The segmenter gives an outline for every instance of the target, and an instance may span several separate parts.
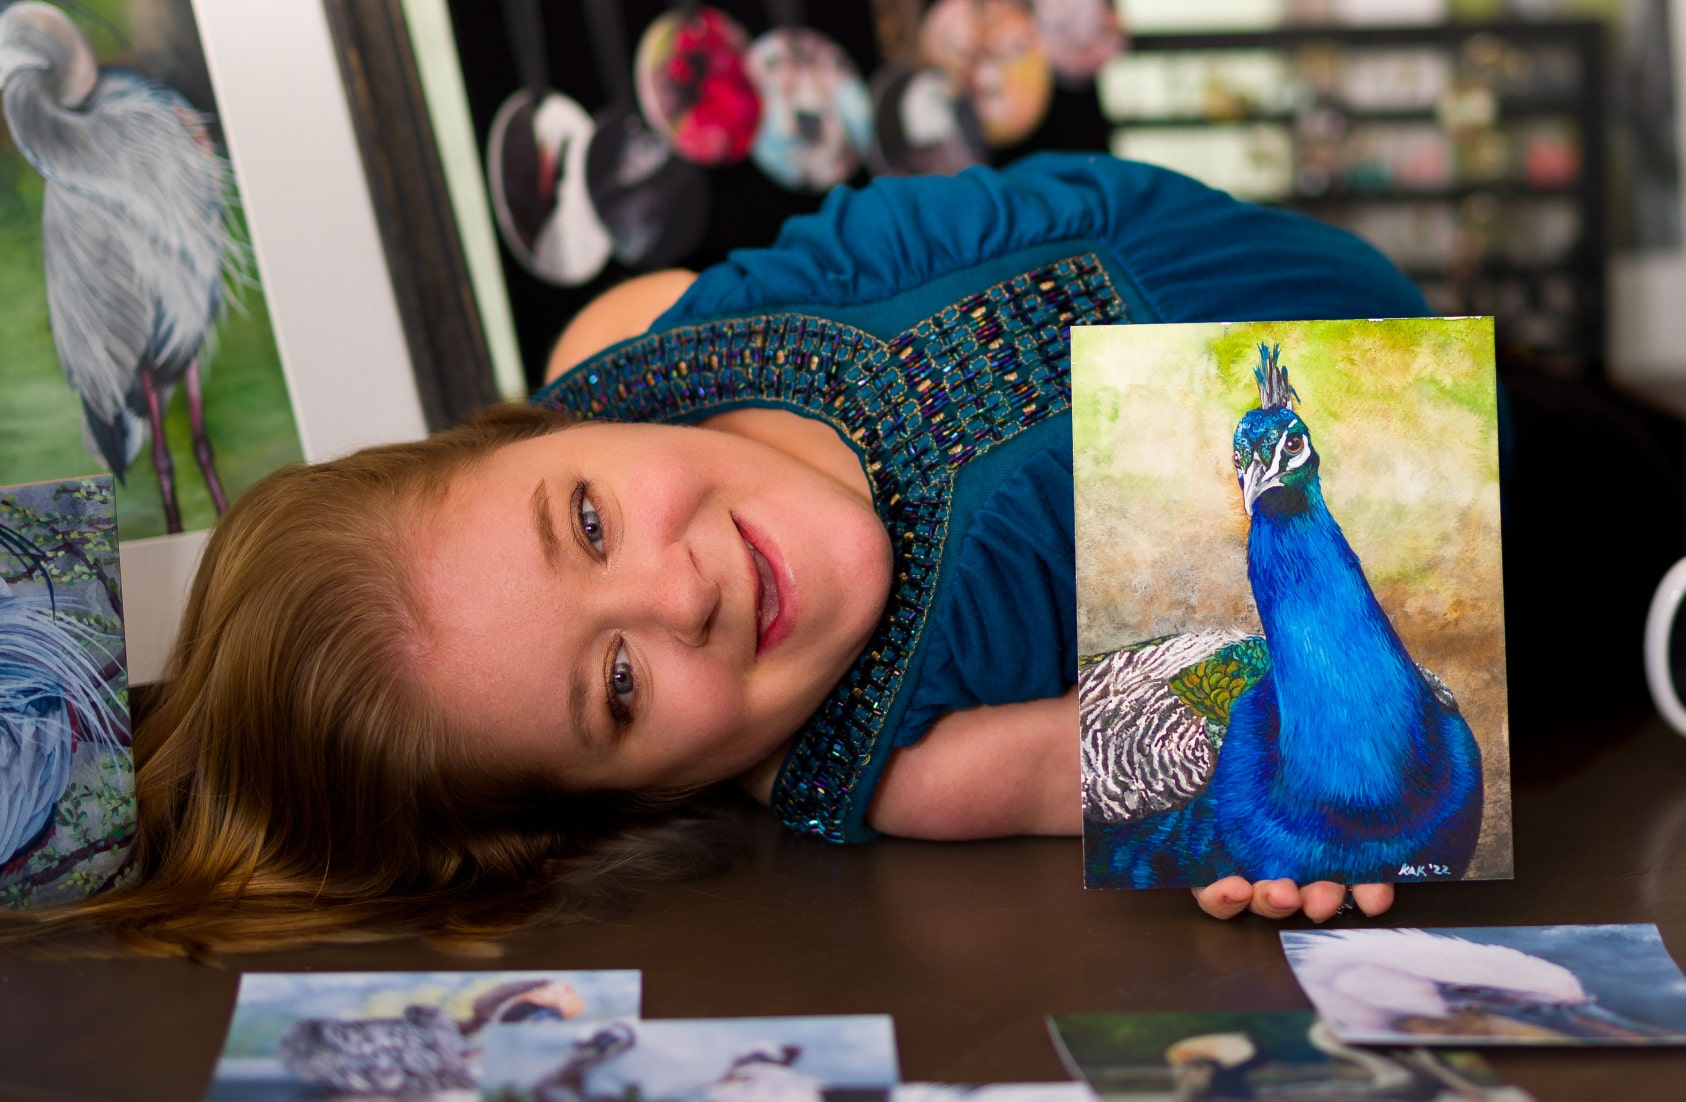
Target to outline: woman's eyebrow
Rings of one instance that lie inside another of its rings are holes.
[[[553,571],[561,566],[562,545],[557,535],[551,508],[551,500],[547,483],[542,479],[537,485],[531,498],[531,503],[535,528],[547,563]]]

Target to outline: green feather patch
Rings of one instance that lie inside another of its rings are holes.
[[[1249,637],[1223,647],[1201,661],[1183,669],[1170,681],[1169,688],[1181,700],[1210,723],[1227,727],[1231,707],[1240,694],[1259,681],[1269,669],[1269,657],[1265,640],[1255,637]]]

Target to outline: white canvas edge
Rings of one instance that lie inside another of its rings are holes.
[[[425,424],[324,8],[315,2],[254,5],[247,0],[193,0],[193,6],[271,317],[304,456],[313,462],[372,444],[421,437]],[[159,678],[194,568],[208,532],[122,542],[119,530],[130,682],[141,685]]]

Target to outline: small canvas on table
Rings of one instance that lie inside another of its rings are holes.
[[[480,1098],[481,1047],[489,1029],[561,1020],[594,1021],[639,1013],[642,975],[634,970],[601,971],[249,973],[242,977],[236,1007],[209,1093],[209,1100],[304,1099],[345,1096],[469,1100]]]
[[[883,1014],[838,1016],[711,1019],[623,1020],[607,1023],[550,1023],[488,1031],[484,1048],[486,1089],[503,1097],[548,1097],[638,1099],[878,1097],[899,1078],[892,1020]]]
[[[1345,883],[1507,877],[1511,867],[1495,373],[1491,318],[1463,318],[1077,327],[1072,333],[1080,713],[1087,886],[1098,887],[1201,886],[1227,875]]]
[[[1282,931],[1285,954],[1308,997],[1340,1038],[1359,1044],[1614,1045],[1686,1045],[1686,978],[1668,953],[1654,924],[1556,925],[1552,926]]]
[[[1412,1049],[1357,1049],[1342,1043],[1326,1023],[1308,1011],[1276,1012],[1104,1013],[1049,1016],[1049,1025],[1057,1051],[1072,1073],[1085,1079],[1102,1102],[1168,1102],[1185,1099],[1325,1099],[1343,1102],[1406,1098],[1533,1102],[1529,1092],[1500,1083],[1480,1055],[1468,1051]]]

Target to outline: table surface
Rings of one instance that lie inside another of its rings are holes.
[[[615,920],[544,928],[513,939],[495,962],[451,956],[412,944],[341,947],[232,959],[220,968],[173,961],[116,960],[48,962],[0,955],[0,1098],[197,1099],[208,1085],[242,971],[516,968],[641,968],[646,1018],[885,1013],[893,1016],[906,1081],[1017,1082],[1067,1079],[1047,1035],[1045,1015],[1056,1012],[1307,1009],[1276,935],[1306,923],[1206,919],[1183,891],[1089,892],[1081,888],[1080,843],[1073,839],[1024,839],[962,844],[883,840],[863,847],[835,847],[784,836],[766,815],[754,817],[752,857],[720,875],[650,893]],[[1686,960],[1686,742],[1649,715],[1559,734],[1548,753],[1517,747],[1515,880],[1408,886],[1383,920],[1341,918],[1337,923],[1413,926],[1655,922],[1677,959]],[[1546,1101],[1579,1099],[1678,1100],[1686,1096],[1686,1048],[1639,1050],[1495,1050],[1490,1059],[1500,1074]]]

